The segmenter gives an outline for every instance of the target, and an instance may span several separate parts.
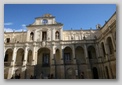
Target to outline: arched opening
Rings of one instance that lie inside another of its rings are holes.
[[[108,51],[109,54],[113,54],[114,50],[111,38],[109,36],[107,39]]]
[[[42,48],[38,50],[38,57],[37,64],[41,64],[43,66],[49,66],[50,64],[50,50],[47,48]]]
[[[18,48],[16,60],[16,65],[22,65],[24,60],[24,51],[21,47],[19,50]]]
[[[34,33],[32,31],[30,34],[30,39],[33,40],[34,40]]]
[[[89,46],[88,49],[88,55],[89,59],[96,59],[96,52],[94,47],[93,46]]]
[[[64,64],[71,64],[73,59],[71,58],[73,58],[72,55],[72,49],[69,47],[65,47],[64,52]]]
[[[58,49],[56,49],[55,58],[55,72],[56,78],[61,78],[61,71],[62,69],[60,67],[61,62],[59,61],[61,61],[60,50]]]
[[[4,66],[9,66],[12,60],[13,52],[13,50],[11,49],[7,49],[5,54],[4,61]]]
[[[41,76],[43,73],[43,76],[46,76],[47,77],[49,73],[50,75],[50,49],[46,48],[40,48],[38,51],[37,66],[36,64],[35,70],[35,74],[37,78],[40,78],[40,74]]]
[[[108,67],[106,66],[105,65],[106,73],[107,79],[111,78],[109,76],[109,74]]]
[[[83,64],[86,62],[85,59],[84,49],[80,46],[78,46],[75,50],[75,54],[77,66],[77,70],[78,72],[77,77],[80,78],[80,73],[82,69],[81,66]]]
[[[21,73],[22,75],[21,68],[17,68],[19,69],[15,70],[15,79],[21,79]]]
[[[93,69],[93,77],[94,79],[98,79],[99,78],[98,75],[98,71],[96,67],[93,67],[92,71]]]
[[[31,64],[32,58],[32,51],[30,50],[29,49],[28,54],[27,60],[28,64]]]
[[[58,31],[56,31],[55,34],[55,38],[58,39],[59,39],[59,35],[60,36]]]
[[[85,63],[85,56],[84,51],[82,47],[78,46],[75,50],[75,55],[77,63],[81,64],[84,63]]]
[[[104,43],[102,41],[101,45],[103,54],[104,58],[106,53],[105,50]]]
[[[56,64],[60,64],[60,58],[61,60],[60,54],[60,50],[58,49],[56,49],[55,60],[56,60]]]

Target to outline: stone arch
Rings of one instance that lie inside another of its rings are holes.
[[[56,49],[55,56],[55,58],[56,64],[60,64],[60,58],[61,60],[60,51],[59,49]]]
[[[114,53],[114,49],[112,41],[112,38],[111,37],[107,37],[106,40],[106,45],[108,46],[106,46],[108,50],[107,49],[108,53],[109,54],[113,54]]]
[[[22,64],[24,60],[24,50],[21,48],[20,47],[17,51],[16,61],[16,65],[22,65]]]
[[[56,31],[55,34],[55,39],[59,39],[60,38],[60,34],[59,31]]]
[[[64,59],[64,63],[67,64],[71,64],[73,61],[72,62],[73,58],[73,54],[71,53],[73,53],[71,48],[67,46],[67,48],[66,46],[63,50],[64,56],[63,55]]]
[[[28,49],[27,61],[29,64],[31,63],[32,59],[32,53],[33,55],[32,50]]]
[[[30,40],[34,40],[34,33],[32,31],[30,34]]]
[[[98,71],[96,67],[93,67],[92,69],[93,75],[93,79],[98,79],[99,78],[98,73]]]
[[[17,47],[16,49],[16,53],[19,49],[25,50],[24,47]]]
[[[42,64],[42,65],[48,63],[49,66],[49,63],[50,63],[50,49],[47,48],[40,48],[40,49],[38,49],[38,60],[37,60],[37,64]],[[47,58],[47,62],[45,58]],[[47,57],[44,56],[47,56]],[[45,57],[45,58],[44,58]]]
[[[10,65],[11,61],[12,61],[13,51],[13,50],[9,48],[9,49],[6,50],[4,60],[4,64],[5,66]]]
[[[104,42],[100,42],[102,43],[100,44],[101,46],[101,48],[103,55],[104,58],[106,54]]]
[[[51,57],[50,59],[51,54],[50,49],[46,48],[42,48],[38,49],[37,53],[38,51],[37,56],[37,65],[35,67],[35,74],[37,78],[40,78],[40,74],[43,73],[44,76],[48,76],[49,73],[50,75],[50,67]]]
[[[91,45],[92,46],[90,46],[87,48],[88,54],[89,59],[96,59],[96,52],[95,47]]]
[[[13,51],[13,48],[11,47],[7,47],[4,51],[5,53],[8,49],[12,49]]]
[[[85,63],[85,55],[84,50],[81,46],[77,46],[75,49],[75,53],[76,61],[78,64]]]

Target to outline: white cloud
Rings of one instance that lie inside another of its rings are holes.
[[[13,25],[13,23],[9,22],[8,23],[4,23],[4,25]]]
[[[4,31],[7,32],[13,32],[13,29],[11,28],[4,28]]]
[[[22,24],[22,27],[26,27],[26,25],[24,24]]]
[[[10,28],[4,28],[4,31],[7,32],[14,32],[12,31],[17,32],[27,31],[27,29],[26,28],[16,29],[17,30]]]

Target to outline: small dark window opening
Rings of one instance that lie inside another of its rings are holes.
[[[34,33],[32,32],[31,31],[30,36],[31,40],[34,40]]]
[[[88,55],[89,59],[92,59],[91,51],[88,51]]]
[[[10,38],[5,39],[7,40],[7,43],[10,43]]]
[[[24,54],[22,54],[22,61],[24,61]]]
[[[57,30],[55,34],[56,39],[59,39],[59,32]]]
[[[42,33],[42,40],[46,40],[47,38],[47,33],[48,32],[44,31]]]
[[[105,50],[104,45],[105,44],[101,43],[103,54],[105,58],[105,53],[106,55]]]
[[[8,60],[8,54],[5,54],[4,62],[7,62]]]

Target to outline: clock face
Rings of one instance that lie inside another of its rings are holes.
[[[43,19],[43,22],[41,23],[46,24],[48,23],[48,20],[47,19]]]

